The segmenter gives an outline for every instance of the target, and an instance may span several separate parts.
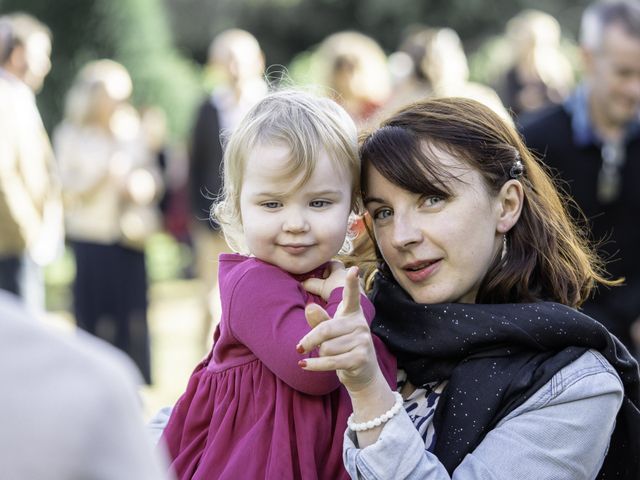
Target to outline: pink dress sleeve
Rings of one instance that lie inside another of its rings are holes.
[[[294,389],[310,395],[326,395],[339,387],[340,383],[335,371],[323,372],[308,372],[298,366],[298,361],[307,357],[296,352],[296,346],[300,339],[310,331],[303,311],[310,296],[298,281],[276,267],[264,266],[249,270],[238,281],[232,290],[229,311],[229,323],[231,332],[236,339],[243,344],[278,377]],[[342,298],[342,288],[333,290],[327,303],[316,300],[330,315],[334,315]],[[367,321],[371,321],[375,309],[364,294],[361,298]],[[310,356],[317,356],[317,351],[313,351]]]

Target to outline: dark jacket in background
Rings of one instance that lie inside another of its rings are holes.
[[[640,135],[636,135],[626,144],[626,161],[621,170],[622,179],[621,192],[618,198],[611,203],[603,204],[597,199],[597,180],[602,163],[601,148],[597,143],[589,142],[583,146],[576,145],[570,110],[566,105],[551,107],[520,119],[520,129],[527,145],[549,166],[560,181],[560,187],[570,194],[588,218],[592,233],[591,238],[597,242],[602,242],[599,250],[606,262],[611,278],[626,277],[625,286],[609,288],[600,287],[594,297],[584,305],[584,312],[604,323],[628,348],[633,348],[629,328],[632,322],[640,316]]]
[[[189,187],[189,194],[192,214],[193,218],[205,222],[211,227],[209,220],[210,210],[213,201],[219,193],[222,186],[222,174],[223,152],[220,136],[220,123],[218,110],[209,96],[200,106],[194,127],[190,156]]]

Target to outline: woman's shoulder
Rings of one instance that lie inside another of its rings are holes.
[[[505,417],[504,421],[528,411],[535,410],[555,405],[574,402],[578,405],[583,405],[583,400],[591,398],[609,398],[616,412],[622,401],[624,389],[621,379],[614,368],[599,351],[590,349],[560,370],[528,400]]]
[[[590,349],[558,372],[554,378],[557,377],[558,385],[565,388],[582,379],[595,375],[600,375],[611,378],[611,383],[619,387],[622,392],[623,388],[622,382],[614,367],[609,362],[601,353],[594,349]]]

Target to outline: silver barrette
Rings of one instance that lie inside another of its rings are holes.
[[[514,161],[513,165],[511,167],[509,174],[510,178],[514,179],[518,179],[523,175],[524,171],[524,167],[520,159],[518,157],[518,159]]]

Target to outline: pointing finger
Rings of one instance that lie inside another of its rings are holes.
[[[361,310],[360,299],[360,293],[358,273],[358,267],[350,267],[346,277],[341,308],[342,313],[345,314],[357,313]]]

